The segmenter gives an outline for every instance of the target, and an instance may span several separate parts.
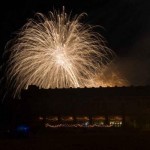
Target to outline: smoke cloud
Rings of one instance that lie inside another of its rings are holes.
[[[150,83],[150,35],[146,34],[146,35],[141,36],[130,48],[128,56],[121,58],[119,58],[116,62],[116,64],[121,73],[123,74],[128,81],[130,85],[149,85]]]

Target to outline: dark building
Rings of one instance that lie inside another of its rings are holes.
[[[74,88],[66,89],[40,89],[34,86],[30,86],[28,90],[23,90],[21,96],[21,104],[19,104],[19,110],[17,115],[21,114],[19,118],[30,118],[31,120],[36,118],[44,122],[45,126],[72,125],[78,124],[82,126],[97,127],[122,127],[142,129],[150,129],[150,86],[140,87],[113,87],[101,88],[103,87],[97,88],[82,88],[72,89]]]

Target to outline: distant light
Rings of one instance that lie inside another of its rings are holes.
[[[19,132],[29,132],[30,128],[29,126],[25,125],[21,125],[19,126],[15,129]]]
[[[43,117],[39,116],[39,120],[42,121],[43,119]]]
[[[86,122],[85,124],[86,128],[89,124],[89,122]]]

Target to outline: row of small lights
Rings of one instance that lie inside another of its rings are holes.
[[[46,129],[47,127],[54,128],[67,127],[83,128],[84,127],[88,128],[101,127],[113,127],[114,124],[107,125],[104,125],[104,122],[103,124],[99,124],[89,125],[89,123],[87,122],[83,124],[64,124],[52,125],[48,123],[45,124]],[[122,123],[118,123],[120,124],[115,124],[115,125],[119,126],[118,127],[122,125]]]

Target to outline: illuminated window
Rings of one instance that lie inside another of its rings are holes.
[[[104,126],[105,122],[105,117],[103,116],[94,116],[96,117],[92,117],[92,121],[93,125],[97,125]]]
[[[122,117],[118,116],[113,116],[109,117],[109,124],[113,127],[121,127],[122,125]]]
[[[48,116],[50,117],[46,117],[46,120],[51,122],[55,122],[58,121],[58,117],[56,116]]]
[[[61,121],[64,122],[73,122],[74,120],[72,116],[63,116],[62,118],[61,116]]]
[[[85,116],[79,116],[75,118],[77,119],[76,120],[78,124],[82,124],[86,126],[89,124],[89,117]]]

